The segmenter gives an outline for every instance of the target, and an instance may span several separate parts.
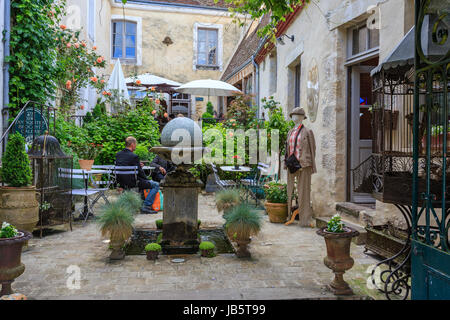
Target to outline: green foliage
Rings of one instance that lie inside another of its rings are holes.
[[[218,209],[219,213],[220,212],[224,211],[226,214],[226,211],[240,203],[240,195],[238,190],[234,189],[227,189],[216,192],[215,196],[216,200],[216,205]]]
[[[133,227],[134,217],[130,211],[125,207],[116,202],[111,203],[106,205],[101,208],[101,215],[97,221],[100,227],[101,232],[103,236],[109,235],[110,239],[125,240],[131,236]]]
[[[228,108],[227,117],[229,119],[226,123],[227,127],[231,128],[236,129],[240,128],[247,129],[251,128],[250,123],[251,125],[253,120],[257,114],[257,107],[252,106],[252,97],[248,95],[241,95],[243,96],[238,96],[233,100]]]
[[[162,231],[158,236],[156,242],[157,243],[161,243],[163,235]]]
[[[70,120],[65,120],[60,114],[56,119],[56,136],[62,145],[67,145],[71,149],[70,144],[80,145],[89,143],[102,144],[103,147],[99,155],[95,160],[95,164],[105,165],[114,164],[116,153],[124,149],[125,145],[125,139],[129,136],[133,136],[138,140],[138,145],[142,144],[147,149],[154,146],[159,145],[159,141],[160,135],[158,123],[153,118],[151,114],[149,105],[138,109],[128,109],[113,115],[102,115],[98,118],[94,118],[91,122],[85,124],[82,128],[76,125],[74,121]],[[153,155],[148,154],[149,161]]]
[[[209,100],[206,106],[206,112],[212,115],[214,114],[214,107],[213,105]]]
[[[138,144],[134,153],[138,155],[139,159],[142,161],[151,161],[155,156],[154,154],[149,152],[149,148],[147,144],[148,143],[140,143],[142,144]]]
[[[103,146],[100,144],[96,144],[91,142],[83,141],[78,141],[76,142],[69,142],[69,145],[71,148],[77,155],[79,159],[89,160],[93,160],[98,156],[101,151]]]
[[[340,233],[344,232],[343,228],[345,227],[344,223],[341,221],[341,217],[337,214],[330,219],[330,220],[327,225],[327,231],[330,232],[336,233]]]
[[[145,250],[146,252],[151,251],[157,251],[157,252],[161,251],[162,248],[161,247],[158,243],[150,243],[145,246]]]
[[[93,118],[93,116],[91,112],[87,112],[84,118],[83,119],[83,123],[88,123],[92,122]]]
[[[157,229],[162,229],[163,227],[163,220],[161,219],[156,220],[155,222]]]
[[[103,103],[101,98],[100,97],[97,101],[96,105],[93,110],[92,114],[93,118],[97,119],[105,115],[106,115],[106,105],[104,100]],[[86,119],[83,120],[86,121]]]
[[[136,192],[132,191],[124,191],[119,197],[117,201],[118,204],[123,206],[128,209],[131,213],[138,213],[141,207],[142,207],[143,201],[140,194]]]
[[[43,211],[47,211],[48,210],[52,207],[51,203],[50,203],[46,201],[42,202],[39,206],[39,209]]]
[[[18,234],[18,230],[13,226],[6,222],[3,222],[2,226],[0,230],[0,238],[12,238],[17,236]]]
[[[294,122],[286,120],[285,116],[281,107],[279,103],[274,100],[272,96],[268,98],[263,98],[262,101],[264,103],[263,108],[268,111],[269,120],[265,121],[264,125],[267,130],[269,138],[268,145],[269,147],[271,144],[270,137],[272,132],[271,131],[275,129],[279,131],[279,141],[280,155],[285,153],[285,146],[288,132],[294,127]]]
[[[198,219],[197,222],[198,229],[200,227],[201,223],[202,223],[200,219]]]
[[[199,248],[201,250],[211,250],[215,248],[215,247],[214,243],[208,241],[204,241],[200,243]]]
[[[266,200],[271,203],[287,203],[287,185],[282,183],[272,182],[268,182],[268,186],[265,190]]]
[[[254,207],[246,203],[244,203],[234,207],[226,213],[224,217],[226,221],[225,226],[229,234],[236,234],[236,239],[243,240],[247,240],[250,236],[258,233],[261,228],[262,224],[262,217],[254,208]]]
[[[9,134],[9,139],[6,146],[6,150],[2,158],[2,181],[13,187],[22,187],[29,186],[32,181],[32,173],[28,156],[25,150],[25,140],[20,133]]]
[[[11,22],[10,45],[11,55],[5,58],[5,62],[9,63],[9,93],[11,113],[15,116],[22,106],[29,100],[44,103],[51,97],[55,97],[56,85],[54,80],[59,68],[55,63],[56,57],[56,52],[57,42],[56,37],[59,31],[58,25],[63,13],[65,1],[43,0],[21,0],[19,1],[11,1]]]
[[[270,15],[271,19],[270,23],[257,32],[260,37],[268,37],[274,44],[276,40],[277,27],[279,23],[285,21],[288,14],[294,11],[294,8],[310,1],[308,0],[294,0],[282,1],[260,0],[248,0],[244,1],[240,0],[224,0],[228,3],[232,5],[228,10],[232,13],[233,21],[243,27],[246,21],[237,15],[240,14],[245,14],[245,18],[249,15],[252,20],[260,19],[263,15]]]

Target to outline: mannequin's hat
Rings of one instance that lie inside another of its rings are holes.
[[[302,115],[305,117],[306,120],[307,118],[306,114],[304,110],[304,109],[300,107],[295,107],[297,108],[294,108],[292,112],[289,115],[291,118],[293,114]]]

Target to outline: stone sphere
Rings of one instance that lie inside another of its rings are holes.
[[[202,131],[200,127],[191,119],[186,117],[180,117],[174,119],[167,123],[162,131],[161,136],[161,142],[163,146],[170,147],[180,146],[185,147],[202,147]]]

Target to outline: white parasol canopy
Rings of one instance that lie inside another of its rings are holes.
[[[144,73],[146,74],[142,74],[135,77],[130,77],[125,79],[125,82],[129,85],[135,84],[137,80],[140,80],[140,86],[166,86],[177,87],[181,85],[181,83],[174,81],[148,73]]]
[[[120,61],[119,58],[116,63],[112,73],[108,81],[105,89],[106,91],[117,90],[121,97],[121,101],[119,102],[124,102],[124,101],[130,104],[130,101],[128,91]]]
[[[230,84],[222,81],[216,80],[206,79],[202,79],[189,82],[175,89],[177,92],[189,94],[193,95],[206,96],[230,96],[243,93],[238,89]]]

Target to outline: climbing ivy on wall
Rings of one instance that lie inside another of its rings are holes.
[[[55,95],[56,89],[55,75],[57,74],[57,65],[55,64],[58,26],[64,13],[65,0],[11,0],[11,15],[10,56],[5,59],[9,64],[10,81],[9,85],[10,113],[13,117],[28,100],[44,103]]]

